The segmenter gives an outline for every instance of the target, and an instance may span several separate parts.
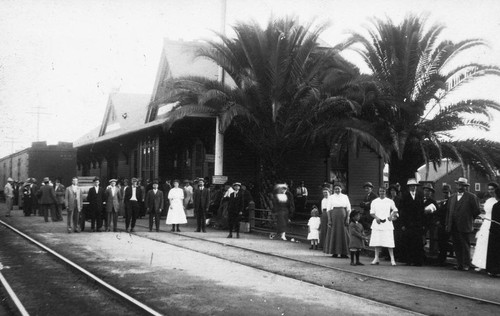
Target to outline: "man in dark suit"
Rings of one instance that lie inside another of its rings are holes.
[[[138,178],[131,178],[132,186],[128,186],[125,191],[124,204],[125,202],[125,220],[126,230],[128,233],[130,225],[130,232],[134,232],[135,224],[136,224],[136,220],[140,215],[140,203],[142,203],[143,199],[142,189],[138,185]]]
[[[62,212],[64,204],[65,190],[65,186],[61,184],[61,179],[57,177],[55,185],[54,190],[55,191],[57,200],[55,217],[56,221],[63,221]]]
[[[409,179],[407,183],[408,191],[403,194],[401,202],[401,209],[399,213],[399,218],[401,229],[403,233],[402,248],[400,251],[402,258],[408,265],[421,266],[424,258],[423,240],[424,224],[424,199],[422,193],[416,190],[418,185],[416,179]]]
[[[45,221],[48,222],[48,217],[50,211],[53,214],[56,203],[57,205],[57,200],[55,192],[53,186],[49,184],[50,181],[48,177],[43,178],[44,185],[40,189],[38,194],[39,196],[41,207]],[[55,217],[52,215],[52,220],[55,221]]]
[[[91,229],[94,233],[95,231],[100,232],[103,224],[102,216],[102,212],[104,199],[104,189],[99,186],[101,180],[96,176],[93,181],[94,185],[90,188],[88,193],[87,200],[89,203],[89,210],[91,221]]]
[[[446,219],[448,211],[448,202],[451,195],[451,189],[449,185],[443,185],[442,189],[443,199],[439,204],[435,219],[435,224],[437,227],[437,231],[439,254],[437,260],[437,265],[442,266],[446,266],[446,260],[448,252],[451,252],[451,248],[449,244],[450,233],[446,231]]]
[[[457,270],[469,271],[471,263],[470,248],[470,235],[473,231],[473,221],[480,214],[479,201],[476,195],[466,191],[466,187],[469,186],[467,178],[460,177],[455,183],[456,183],[457,192],[449,198],[448,208],[448,212],[446,220],[446,231],[451,233],[457,261]]]
[[[205,185],[204,179],[199,178],[198,183],[198,188],[194,189],[193,196],[194,207],[194,211],[197,221],[197,228],[195,232],[206,232],[205,228],[206,224],[206,214],[208,210],[210,203],[210,191]]]
[[[364,189],[366,194],[363,200],[360,204],[360,206],[363,210],[361,215],[360,222],[362,224],[365,231],[370,231],[373,218],[370,214],[371,202],[378,197],[373,191],[373,184],[370,182],[366,182],[363,186]]]
[[[160,220],[161,213],[163,209],[164,203],[164,196],[162,191],[158,190],[158,181],[154,180],[152,185],[152,189],[148,191],[145,199],[146,211],[149,215],[149,230],[151,233],[153,225],[153,221],[155,221],[156,231],[159,232]]]
[[[233,238],[232,231],[236,232],[236,238],[240,238],[239,231],[239,223],[243,214],[244,208],[245,207],[244,194],[241,189],[241,183],[237,182],[233,184],[234,192],[230,194],[228,206],[228,216],[229,234],[227,238]]]

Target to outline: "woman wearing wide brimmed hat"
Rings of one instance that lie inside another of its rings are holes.
[[[334,257],[348,258],[349,249],[348,246],[349,243],[348,236],[349,214],[351,210],[351,205],[348,196],[341,193],[343,187],[337,182],[333,187],[334,192],[330,197],[330,209],[328,212],[328,227],[323,249],[323,253],[330,254]]]
[[[277,232],[282,240],[286,240],[286,233],[288,229],[289,216],[294,213],[295,207],[292,194],[287,190],[287,185],[283,183],[275,185],[275,192],[272,199],[272,210],[276,217],[277,223]]]

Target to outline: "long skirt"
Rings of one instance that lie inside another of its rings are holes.
[[[319,246],[323,248],[324,248],[325,240],[327,234],[328,226],[328,211],[323,211],[321,215],[320,235],[319,236]]]
[[[328,227],[324,245],[323,252],[327,254],[333,254],[346,255],[350,252],[348,247],[349,241],[348,230],[345,225],[347,214],[346,209],[341,207],[336,207],[329,211],[328,214],[331,223],[331,227]]]
[[[276,212],[277,228],[277,232],[278,234],[282,233],[286,233],[288,230],[289,211],[281,210]]]

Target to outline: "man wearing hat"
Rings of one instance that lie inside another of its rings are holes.
[[[433,197],[435,190],[431,183],[426,183],[422,185],[423,195],[424,217],[424,234],[423,232],[424,240],[424,245],[426,240],[427,234],[429,233],[430,252],[434,252],[436,246],[435,241],[437,233],[435,229],[435,219],[437,215],[438,203]]]
[[[371,202],[377,198],[378,197],[373,191],[373,184],[370,182],[365,182],[363,186],[363,187],[365,191],[365,195],[362,202],[360,204],[361,209],[362,207],[362,212],[360,220],[361,225],[362,224],[365,231],[369,231],[371,227],[371,224],[373,220],[372,216],[370,214]]]
[[[158,180],[154,180],[152,184],[152,189],[148,191],[145,199],[146,211],[149,215],[149,230],[151,233],[153,226],[153,221],[155,224],[156,232],[159,232],[160,222],[160,218],[161,212],[164,206],[164,196],[162,191],[158,189]]]
[[[194,211],[197,221],[197,228],[195,232],[206,232],[205,228],[206,224],[206,216],[210,203],[210,193],[209,189],[205,187],[204,179],[198,179],[198,187],[193,191],[193,195]]]
[[[469,185],[468,180],[461,176],[456,182],[457,193],[451,196],[449,202],[448,215],[446,221],[446,231],[451,233],[457,261],[457,265],[455,268],[458,270],[468,271],[471,265],[470,246],[470,235],[473,231],[473,221],[480,213],[479,200],[476,195],[475,195],[465,190]]]
[[[100,180],[97,176],[93,180],[93,186],[89,189],[87,199],[89,203],[89,207],[91,222],[91,229],[94,233],[94,231],[101,232],[102,227],[103,223],[102,216],[102,212],[105,195],[104,193],[104,189],[100,187]]]
[[[407,182],[408,191],[402,195],[400,215],[399,219],[403,235],[401,248],[399,252],[402,256],[402,258],[408,265],[417,266],[422,266],[425,255],[423,239],[424,229],[424,199],[422,193],[417,190],[417,186],[421,185],[415,179],[411,178]]]
[[[31,178],[28,178],[25,182],[23,188],[23,211],[25,216],[30,216],[32,212],[32,202],[31,189],[32,183]]]
[[[134,232],[136,221],[140,214],[140,204],[143,200],[142,189],[138,185],[138,178],[132,178],[131,181],[132,185],[127,187],[124,194],[125,194],[124,200],[125,206],[125,223],[127,233],[130,226],[130,232]]]
[[[13,180],[11,177],[9,177],[5,186],[4,187],[4,194],[6,202],[6,206],[7,210],[6,217],[10,217],[11,216],[11,212],[13,205],[14,191],[12,186]]]
[[[233,238],[232,232],[236,232],[236,238],[240,238],[239,231],[239,223],[243,214],[244,208],[244,194],[241,189],[241,183],[236,182],[232,185],[234,192],[230,194],[228,206],[228,216],[229,234],[226,238]]]
[[[111,224],[113,224],[113,232],[117,232],[117,221],[120,203],[121,194],[119,189],[116,186],[117,179],[108,180],[110,184],[105,192],[106,208],[106,212],[107,220],[105,230],[109,233]]]
[[[55,185],[54,190],[56,194],[57,202],[56,206],[55,219],[57,221],[63,221],[62,212],[64,204],[65,188],[65,186],[61,184],[61,179],[56,177],[56,181]]]
[[[451,195],[451,188],[448,184],[444,184],[442,187],[443,200],[439,204],[435,219],[435,225],[437,226],[437,230],[438,244],[439,252],[437,260],[437,266],[445,266],[446,262],[447,254],[452,251],[449,242],[450,237],[450,233],[446,232],[446,219],[448,211],[448,205],[449,199]]]
[[[39,193],[41,209],[46,223],[48,220],[49,211],[52,216],[52,220],[55,221],[54,210],[57,203],[57,198],[53,186],[49,184],[50,180],[47,176],[43,179],[44,185],[40,188]]]

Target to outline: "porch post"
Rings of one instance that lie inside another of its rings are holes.
[[[220,132],[220,119],[218,115],[216,118],[215,145],[215,154],[214,171],[214,175],[219,176],[223,175],[223,162],[224,140],[224,134]],[[226,0],[221,0],[221,21],[220,28],[221,34],[225,34],[226,14]],[[219,66],[218,75],[218,80],[224,85],[224,70]]]

